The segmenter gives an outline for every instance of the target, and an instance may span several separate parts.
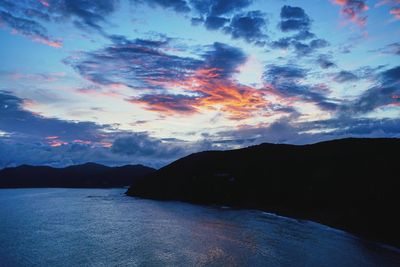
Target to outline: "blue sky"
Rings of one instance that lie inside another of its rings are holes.
[[[344,137],[400,137],[400,0],[235,0],[120,0],[98,1],[76,0],[0,0],[0,167],[24,164],[63,166],[91,161],[111,165],[138,163],[159,167],[187,154],[203,150],[236,148],[265,142],[303,144]]]

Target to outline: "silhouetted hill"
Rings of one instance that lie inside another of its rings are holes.
[[[140,165],[129,165],[118,167],[109,167],[93,163],[87,163],[80,165],[76,165],[63,168],[55,168],[44,166],[35,166],[23,165],[13,168],[6,168],[0,171],[0,188],[38,187],[70,187],[74,188],[83,187],[87,188],[94,187],[120,187],[130,185],[134,180],[143,178],[146,175],[156,170],[155,169]]]
[[[399,214],[400,194],[400,139],[359,139],[349,138],[301,146],[278,144],[263,144],[238,150],[224,151],[210,151],[193,154],[178,160],[134,183],[127,192],[128,195],[154,199],[179,200],[205,204],[229,205],[237,207],[256,208],[285,215],[315,220],[328,225],[351,231],[375,240],[383,241],[400,246],[400,218]]]

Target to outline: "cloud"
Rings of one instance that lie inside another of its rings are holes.
[[[283,32],[294,31],[308,31],[310,27],[311,23],[311,20],[302,8],[285,5],[285,6],[282,7],[280,15],[281,19],[281,21],[278,26]]]
[[[44,117],[26,110],[24,108],[29,102],[4,91],[0,91],[0,130],[7,133],[6,137],[1,138],[0,143],[0,167],[9,166],[13,166],[21,164],[43,164],[59,166],[86,162],[87,161],[96,161],[105,163],[108,158],[102,156],[105,152],[105,139],[107,138],[104,130],[110,130],[108,126],[101,126],[91,122],[76,122]],[[110,158],[108,163],[112,165],[112,160],[116,160],[116,158]],[[117,160],[114,164],[118,164]]]
[[[75,164],[79,164],[87,162],[95,162],[108,165],[143,164],[150,166],[159,167],[185,154],[184,148],[174,144],[168,145],[164,141],[151,137],[146,133],[129,133],[113,129],[108,125],[100,125],[90,122],[76,122],[44,117],[24,109],[26,100],[17,97],[8,92],[0,91],[0,133],[2,133],[0,140],[0,168],[8,166],[14,166],[22,164],[47,165],[60,167]]]
[[[76,139],[95,141],[100,141],[102,130],[107,128],[107,126],[101,126],[91,122],[77,122],[61,120],[53,118],[48,118],[35,114],[24,109],[24,105],[30,104],[28,100],[24,100],[15,96],[8,92],[0,91],[0,130],[13,134],[14,133],[31,138],[36,140],[40,140],[44,139],[48,136],[56,136],[60,139],[69,142]]]
[[[309,32],[311,31],[305,30],[303,30],[301,31],[292,37],[295,40],[299,41],[304,40],[311,39],[317,36],[314,35],[316,34]]]
[[[228,21],[229,23],[229,19],[225,18],[225,17],[209,16],[205,19],[204,24],[208,30],[216,30],[222,28]]]
[[[199,50],[197,59],[172,55],[165,53],[169,46],[169,42],[163,42],[137,39],[132,41],[116,38],[115,44],[97,51],[86,53],[78,60],[66,61],[71,65],[84,77],[93,82],[104,85],[122,84],[142,92],[140,96],[127,99],[130,103],[139,104],[146,109],[165,115],[188,115],[200,112],[205,109],[212,110],[218,109],[232,119],[242,119],[249,118],[253,112],[262,111],[266,105],[263,91],[252,87],[239,84],[233,78],[234,74],[238,73],[238,68],[247,61],[247,57],[241,49],[221,43],[216,43]]]
[[[260,45],[264,45],[267,37],[266,32],[265,34],[266,24],[267,24],[263,13],[259,11],[250,11],[250,12],[238,14],[233,17],[230,23],[230,25],[224,28],[224,31],[230,34],[235,39],[243,39],[250,43],[254,43]]]
[[[33,40],[54,47],[62,47],[62,42],[48,36],[46,28],[42,22],[54,22],[59,23],[67,20],[72,22],[79,28],[86,30],[94,30],[105,36],[107,36],[103,29],[102,24],[107,23],[107,17],[114,13],[119,3],[119,0],[101,0],[97,1],[77,0],[61,0],[15,1],[4,0],[0,2],[0,22],[4,23],[9,27],[13,29],[15,33],[19,33],[29,37]]]
[[[196,24],[204,23],[206,28],[212,30],[223,29],[224,32],[231,35],[233,39],[242,39],[250,43],[254,43],[258,45],[264,45],[267,37],[266,31],[267,21],[265,17],[265,14],[259,11],[255,11],[241,12],[241,10],[249,6],[253,2],[248,0],[240,0],[236,1],[224,0],[210,0],[206,1],[200,0],[192,0],[191,3],[194,9],[200,17],[192,18],[192,23]]]
[[[377,108],[398,103],[396,100],[396,96],[400,96],[400,66],[398,66],[382,72],[377,75],[377,84],[363,93],[361,95],[359,98],[347,105],[343,106],[342,110],[344,113],[349,112],[356,114],[362,113],[366,113],[374,110]]]
[[[336,67],[336,65],[332,60],[330,56],[321,54],[323,55],[319,55],[319,57],[317,59],[317,63],[322,69],[326,69],[334,67]]]
[[[185,0],[132,0],[130,1],[134,3],[138,3],[142,4],[145,3],[151,6],[159,6],[163,8],[166,8],[171,9],[177,12],[181,12],[185,13],[190,11],[190,8]]]
[[[347,19],[353,23],[357,24],[358,26],[363,27],[366,25],[367,20],[367,16],[364,16],[363,13],[369,9],[368,5],[367,5],[365,0],[333,0],[333,3],[341,6],[341,14],[343,14],[346,18]]]
[[[359,79],[354,73],[347,71],[341,71],[335,75],[333,79],[335,81],[339,83],[342,83],[356,81]]]
[[[267,38],[266,29],[267,21],[264,13],[257,11],[242,12],[242,10],[248,7],[252,4],[253,0],[237,0],[233,1],[229,0],[190,0],[186,1],[182,0],[170,0],[166,1],[160,0],[153,0],[149,1],[139,0],[131,0],[135,3],[146,3],[152,6],[158,6],[175,10],[175,11],[185,13],[191,13],[192,16],[191,21],[193,25],[203,25],[209,30],[222,30],[226,33],[231,35],[232,38],[237,39],[242,39],[250,43],[254,43],[258,45],[265,45],[265,39]]]
[[[55,16],[60,16],[64,18],[73,18],[74,24],[81,28],[85,28],[94,29],[100,32],[104,32],[100,24],[106,22],[106,17],[114,12],[120,0],[100,0],[96,1],[78,0],[48,0],[47,2],[49,5],[49,11]]]
[[[293,35],[288,37],[283,37],[275,41],[270,42],[269,45],[271,48],[275,48],[286,49],[293,48],[297,55],[298,56],[307,56],[315,52],[315,50],[327,47],[329,44],[325,39],[317,38],[315,34],[310,31],[312,21],[303,9],[299,7],[294,7],[286,5],[281,8],[281,12],[280,14],[281,20],[278,24],[278,28],[284,33],[293,32],[297,32]],[[311,40],[307,42],[306,40]]]
[[[395,19],[400,19],[400,0],[380,0],[375,6],[377,7],[385,5],[389,5],[390,7],[389,13],[394,16]]]
[[[163,158],[176,158],[180,156],[185,153],[182,148],[175,144],[164,142],[158,139],[152,138],[146,133],[135,133],[137,134],[132,134],[115,139],[112,146],[112,150],[114,153],[121,154],[136,156],[143,156],[150,157],[154,159]]]
[[[292,80],[306,78],[307,74],[306,70],[296,66],[293,66],[289,65],[285,66],[269,65],[267,68],[266,77],[271,81],[275,83],[276,81],[287,80],[294,81]]]
[[[314,39],[307,43],[300,41],[297,40],[296,36],[291,36],[293,37],[288,37],[280,38],[279,40],[269,43],[269,47],[283,49],[293,48],[297,55],[300,56],[306,56],[310,55],[316,51],[316,50],[324,48],[328,46],[329,46],[329,44],[326,40],[322,39]]]
[[[230,146],[236,144],[242,146],[254,145],[266,142],[269,143],[279,143],[296,144],[300,145],[335,139],[350,137],[379,138],[377,137],[400,137],[400,119],[381,119],[355,118],[344,117],[307,122],[296,122],[296,116],[287,116],[279,119],[271,123],[261,126],[244,126],[236,130],[224,131],[218,133],[213,137],[208,138],[212,140],[225,139],[230,140]]]
[[[193,7],[195,11],[196,11],[201,15],[206,17],[211,16],[219,16],[232,14],[244,8],[249,6],[252,2],[251,0],[238,0],[234,1],[228,0],[190,0],[190,3]]]
[[[245,63],[247,57],[241,49],[222,43],[217,42],[210,46],[209,45],[209,50],[203,54],[204,61],[201,68],[208,69],[213,69],[215,73],[217,73],[219,78],[226,78],[230,77],[238,71],[237,68],[241,65]]]
[[[267,107],[267,102],[264,98],[264,92],[255,88],[239,84],[231,77],[236,73],[239,66],[245,62],[246,56],[240,49],[220,43],[214,43],[207,52],[202,55],[203,61],[195,71],[183,79],[177,79],[173,81],[166,81],[162,84],[163,88],[176,88],[186,93],[183,95],[158,93],[145,95],[137,98],[130,99],[130,103],[142,104],[146,109],[159,112],[166,115],[188,115],[206,110],[218,110],[227,115],[227,117],[233,120],[241,120],[251,117],[254,112],[261,112]]]
[[[83,57],[77,60],[71,59],[66,60],[66,63],[72,66],[84,77],[89,80],[102,85],[123,84],[131,88],[144,89],[161,89],[160,84],[167,82],[172,82],[176,80],[183,79],[199,67],[202,62],[193,58],[176,56],[167,53],[169,43],[168,40],[146,40],[140,39],[128,40],[124,38],[116,36],[112,36],[114,44],[94,52],[83,53]]]
[[[188,115],[193,114],[198,112],[196,105],[200,105],[198,104],[199,98],[191,96],[183,95],[161,94],[148,94],[150,95],[145,95],[138,98],[134,98],[128,101],[132,103],[144,104],[146,109],[151,111],[155,111],[167,115],[172,115],[177,114]]]
[[[325,110],[332,111],[337,108],[337,104],[330,100],[326,94],[330,91],[324,90],[320,90],[320,85],[313,86],[305,85],[302,81],[306,79],[309,71],[294,65],[279,66],[271,64],[266,66],[266,70],[264,74],[264,78],[267,83],[272,85],[277,94],[281,95],[282,98],[288,98],[288,100],[294,101],[299,100],[313,103]]]
[[[26,36],[30,38],[34,41],[50,46],[58,48],[62,46],[62,42],[58,40],[55,40],[48,36],[47,30],[43,26],[36,22],[32,20],[20,17],[13,16],[13,15],[7,12],[0,10],[0,27],[2,22],[3,23],[13,30],[14,34],[20,34]]]
[[[396,19],[400,20],[400,7],[395,7],[390,10],[390,14],[392,14]]]
[[[400,42],[395,42],[397,43],[393,43],[389,44],[382,48],[374,51],[380,52],[384,54],[387,54],[400,55]]]
[[[305,56],[313,53],[315,50],[327,47],[329,44],[326,40],[322,39],[315,39],[311,41],[308,44],[303,42],[293,41],[292,44],[295,49],[296,53],[300,56]]]

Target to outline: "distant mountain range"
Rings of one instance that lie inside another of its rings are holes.
[[[7,168],[0,170],[0,188],[47,187],[89,188],[94,187],[98,188],[119,187],[128,186],[138,179],[142,179],[146,175],[155,171],[155,169],[141,165],[129,165],[118,167],[108,167],[103,165],[92,163],[86,163],[86,164],[71,166],[63,168],[56,168],[45,166],[36,166],[22,165],[18,167],[11,168]]]
[[[389,243],[400,247],[400,218],[399,214],[400,194],[400,139],[356,139],[351,138],[301,146],[278,144],[263,144],[242,149],[227,151],[211,151],[196,153],[180,159],[140,180],[136,180],[127,192],[128,195],[163,200],[178,200],[204,204],[229,205],[235,207],[260,209],[294,217],[314,220],[335,227],[347,230],[368,238]]]

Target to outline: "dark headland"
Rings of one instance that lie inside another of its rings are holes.
[[[63,168],[56,168],[45,166],[38,166],[22,165],[18,167],[8,168],[0,170],[0,188],[38,188],[43,187],[88,188],[104,188],[130,186],[136,179],[140,179],[149,174],[155,171],[155,169],[141,165],[128,165],[117,167],[108,167],[103,165],[92,163],[87,163],[80,165],[76,165]]]
[[[227,205],[239,208],[254,208],[289,216],[317,221],[327,225],[346,230],[372,240],[383,242],[400,247],[400,139],[361,139],[349,138],[302,146],[278,144],[263,144],[242,149],[226,151],[210,151],[192,154],[180,159],[141,179],[137,179],[128,190],[127,195],[162,200],[177,200],[203,204]]]

